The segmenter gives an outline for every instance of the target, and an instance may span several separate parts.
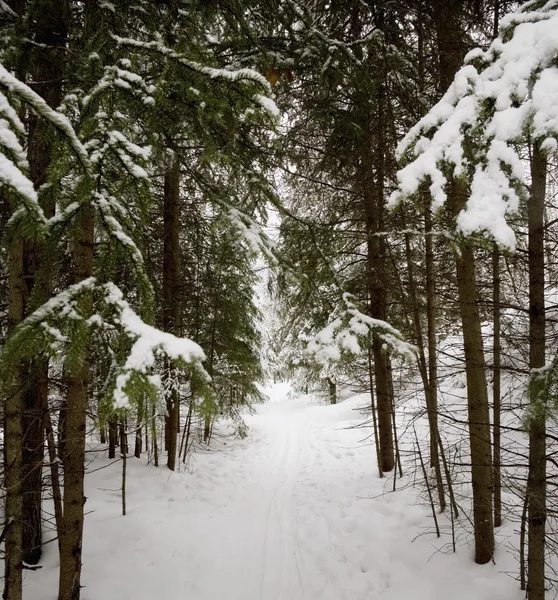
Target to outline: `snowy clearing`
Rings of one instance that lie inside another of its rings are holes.
[[[101,453],[88,468],[92,473],[86,478],[86,521],[82,599],[87,600],[173,600],[183,598],[195,600],[330,600],[387,599],[517,600],[524,597],[512,575],[518,568],[508,546],[513,527],[500,529],[495,563],[479,567],[472,563],[472,551],[462,542],[456,555],[450,553],[449,537],[435,538],[429,508],[417,501],[419,490],[410,486],[391,494],[392,478],[378,480],[372,446],[361,442],[370,431],[351,427],[362,423],[366,396],[356,396],[335,406],[323,405],[313,396],[288,397],[289,385],[280,383],[269,390],[270,401],[258,408],[258,414],[247,418],[250,429],[247,440],[228,440],[221,450],[195,454],[188,472],[173,473],[132,458],[128,461],[128,516],[120,516],[120,463],[111,464]],[[57,554],[54,542],[46,547],[43,570],[25,572],[25,599],[55,600],[57,588]]]

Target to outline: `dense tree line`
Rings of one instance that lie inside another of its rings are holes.
[[[488,563],[494,556],[494,528],[518,506],[528,542],[527,579],[522,560],[519,570],[530,600],[544,598],[548,476],[556,366],[550,351],[555,326],[544,307],[556,289],[554,184],[557,119],[545,97],[555,92],[557,47],[548,31],[558,23],[557,2],[459,1],[230,0],[190,1],[13,0],[0,3],[0,215],[2,227],[1,353],[4,445],[4,599],[22,599],[22,566],[41,562],[43,524],[42,503],[47,492],[53,497],[60,562],[59,600],[79,599],[82,555],[86,432],[92,427],[112,458],[127,455],[130,436],[138,459],[147,450],[158,467],[163,451],[171,471],[187,456],[193,435],[209,443],[217,416],[231,417],[243,435],[242,410],[261,400],[262,334],[254,291],[258,256],[263,255],[273,271],[272,285],[279,316],[271,351],[276,376],[290,372],[304,388],[324,386],[332,404],[345,380],[369,390],[379,475],[395,471],[400,458],[395,373],[410,368],[421,385],[429,434],[429,458],[441,512],[449,503],[452,520],[458,512],[447,455],[449,419],[456,417],[440,395],[441,338],[458,330],[467,390],[465,426],[467,432],[476,563]],[[502,408],[503,388],[518,379],[529,406]],[[527,456],[506,456],[500,439],[514,430]],[[270,207],[282,215],[278,239],[270,239],[265,228]],[[514,478],[515,505],[502,507],[501,491]],[[526,61],[516,51],[523,44]]]

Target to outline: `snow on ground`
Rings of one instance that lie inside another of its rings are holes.
[[[100,457],[89,467],[93,472],[87,477],[87,508],[82,600],[357,600],[361,599],[402,600],[519,600],[523,596],[513,578],[504,573],[518,570],[513,556],[507,551],[507,534],[500,535],[496,563],[478,567],[472,563],[472,549],[462,544],[455,555],[448,552],[448,538],[436,540],[428,507],[417,502],[417,489],[410,486],[391,494],[392,479],[378,479],[373,446],[361,443],[370,431],[353,427],[364,420],[359,410],[367,400],[360,395],[334,406],[325,406],[312,396],[290,398],[287,384],[271,387],[269,402],[257,408],[259,413],[247,419],[251,432],[246,440],[229,440],[220,451],[197,454],[190,471],[172,474],[132,458],[128,462],[128,515],[120,516],[120,466]],[[47,546],[43,570],[25,573],[25,600],[55,600],[57,586],[56,549],[53,543]]]

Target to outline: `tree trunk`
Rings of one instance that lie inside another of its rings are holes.
[[[327,379],[328,383],[329,391],[329,396],[330,404],[333,404],[332,405],[337,403],[337,386],[335,381],[328,377]]]
[[[109,444],[108,453],[108,459],[116,459],[117,434],[117,423],[113,416],[108,421]]]
[[[459,254],[457,258],[457,278],[460,313],[463,331],[466,376],[467,384],[469,431],[472,471],[474,533],[475,537],[475,563],[484,564],[491,560],[494,550],[492,495],[493,475],[488,396],[480,315],[477,298],[475,264],[473,248],[467,240],[461,240],[459,247]],[[461,18],[463,6],[461,0],[436,0],[432,8],[438,44],[439,74],[440,93],[445,92],[461,65],[467,48],[464,42],[465,37]],[[448,195],[448,206],[455,219],[465,206],[468,192],[466,185],[459,181],[452,181]]]
[[[544,209],[546,186],[547,159],[539,144],[535,142],[531,162],[532,190],[528,205],[529,237],[528,253],[529,257],[529,300],[530,334],[529,365],[531,372],[529,391],[530,410],[529,415],[529,470],[527,488],[528,512],[528,529],[527,586],[528,600],[545,600],[545,546],[546,504],[546,421],[544,379],[534,371],[545,367],[545,312],[544,289],[545,282],[544,263]]]
[[[476,280],[473,249],[466,241],[460,244],[460,255],[457,260],[457,274],[459,302],[463,333],[467,390],[469,431],[473,496],[475,543],[475,563],[484,564],[491,560],[494,552],[494,541],[492,499],[493,476],[492,467],[492,454],[488,397],[480,315],[477,301]]]
[[[60,481],[60,473],[57,450],[56,449],[56,442],[50,414],[49,410],[44,409],[45,429],[50,465],[53,500],[55,517],[56,531],[61,532],[63,528],[63,509],[61,488]],[[60,536],[58,536],[58,549],[60,554]]]
[[[42,552],[42,519],[41,508],[42,486],[42,467],[44,456],[44,416],[41,412],[47,408],[48,388],[48,361],[40,356],[24,362],[26,388],[24,392],[23,439],[23,556],[26,563],[34,565],[39,562]],[[65,46],[67,35],[67,3],[63,0],[42,0],[29,6],[26,22],[28,27],[27,34],[37,45],[29,50],[29,67],[30,85],[51,107],[56,108],[62,99],[63,73],[65,55],[59,50]],[[33,305],[26,309],[27,314],[50,298],[51,269],[47,252],[43,242],[33,239],[24,242],[24,277],[27,287],[27,303],[32,296]],[[28,118],[28,156],[30,177],[37,191],[46,183],[53,153],[52,136],[46,123],[31,112]],[[40,200],[45,216],[50,219],[54,214],[54,202],[48,193],[41,196]]]
[[[164,178],[164,243],[163,266],[163,330],[179,335],[181,310],[180,293],[180,244],[179,240],[180,222],[180,164],[177,156],[173,154],[171,164]],[[167,415],[165,421],[165,436],[167,448],[167,467],[174,471],[176,467],[177,443],[177,438],[179,426],[179,393],[173,384],[167,394]],[[172,371],[172,366],[169,362],[167,372]]]
[[[429,193],[425,198],[425,254],[426,288],[427,330],[428,365],[428,390],[429,401],[428,408],[431,420],[430,461],[431,466],[439,465],[438,446],[437,442],[438,430],[437,368],[436,315],[436,290],[432,227],[432,218],[431,197]]]
[[[367,271],[370,306],[370,316],[376,319],[385,320],[387,315],[387,307],[385,281],[386,243],[384,236],[378,234],[383,230],[385,206],[385,175],[386,149],[385,132],[386,74],[385,65],[381,73],[377,75],[379,80],[376,91],[376,115],[368,111],[365,125],[367,133],[364,137],[365,145],[362,149],[361,163],[363,168],[361,175],[362,180],[367,241]],[[390,358],[380,337],[374,333],[372,340],[372,353],[374,361],[376,399],[378,418],[378,429],[382,461],[382,470],[387,473],[393,469],[395,462],[395,457],[392,424],[392,411],[394,407],[393,390],[390,379]],[[383,28],[383,10],[378,10],[378,28]]]
[[[134,456],[137,458],[141,457],[143,439],[142,438],[142,422],[146,415],[145,407],[143,400],[139,399],[137,411],[138,411],[136,427],[135,438]]]
[[[67,401],[65,412],[65,453],[63,457],[64,469],[64,502],[63,527],[60,544],[61,549],[58,600],[79,600],[81,588],[82,547],[85,497],[84,492],[86,422],[87,404],[87,389],[89,374],[87,350],[79,363],[69,374]],[[77,216],[74,249],[74,284],[83,281],[93,274],[94,214],[92,206],[83,206]]]
[[[416,344],[418,348],[418,359],[420,375],[423,382],[429,427],[430,443],[430,466],[435,468],[435,472],[438,498],[441,512],[445,510],[446,505],[441,466],[438,451],[438,427],[436,398],[432,396],[432,387],[429,377],[429,372],[425,355],[424,348],[423,334],[415,282],[411,248],[408,234],[405,239],[407,267],[408,271],[409,287],[409,293],[412,305],[411,309],[413,316],[413,320],[416,338]],[[435,449],[431,448],[434,441]]]
[[[4,565],[4,600],[22,600],[22,488],[23,471],[22,452],[23,439],[22,416],[24,406],[23,397],[23,371],[17,367],[13,382],[14,388],[5,400],[4,413],[4,486],[6,491],[5,522],[6,527]],[[9,246],[8,257],[9,278],[8,283],[8,330],[9,334],[22,321],[24,312],[25,283],[23,277],[23,244],[19,236],[14,235]]]
[[[492,256],[493,266],[493,326],[494,330],[493,341],[493,451],[494,487],[494,527],[500,527],[502,522],[501,501],[501,387],[501,344],[500,337],[501,317],[500,294],[500,256],[498,248],[494,243]]]
[[[126,493],[127,471],[127,462],[128,446],[126,426],[126,420],[124,416],[120,419],[120,444],[122,464],[122,473],[121,496],[122,516],[126,516]]]
[[[23,474],[22,487],[23,559],[26,564],[35,565],[40,561],[42,552],[42,469],[44,457],[44,417],[43,412],[47,404],[48,382],[48,362],[39,358],[31,361],[25,361],[25,377],[27,381],[24,392],[24,409],[22,421],[23,433]]]

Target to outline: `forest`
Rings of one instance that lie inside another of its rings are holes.
[[[177,592],[94,588],[106,575],[96,552],[109,563],[139,524],[140,499],[152,498],[141,529],[164,547],[156,527],[170,500],[184,493],[167,535],[183,526],[175,546],[187,553],[184,595],[197,600],[231,597],[246,600],[404,598],[414,593],[389,565],[374,573],[387,554],[371,559],[375,532],[391,540],[380,521],[394,522],[404,493],[423,509],[415,524],[416,505],[400,509],[409,532],[421,520],[423,529],[404,543],[427,536],[440,571],[455,553],[478,598],[545,600],[558,591],[557,530],[558,226],[558,0],[0,0],[0,368],[2,472],[0,535],[4,600],[177,597]],[[231,539],[205,546],[199,500],[207,503]],[[245,496],[242,526],[231,511],[242,485],[265,485],[266,507]],[[232,556],[260,543],[252,558],[264,565],[241,576]],[[310,560],[318,555],[319,539],[328,547],[331,581]],[[106,502],[113,503],[105,549],[97,544]],[[319,503],[331,492],[340,513]],[[355,544],[360,526],[372,538]],[[428,588],[423,598],[441,597],[440,589]],[[354,501],[366,493],[371,511]],[[339,534],[340,518],[355,521]],[[181,565],[164,577],[180,578]]]

